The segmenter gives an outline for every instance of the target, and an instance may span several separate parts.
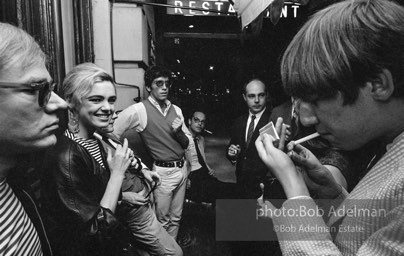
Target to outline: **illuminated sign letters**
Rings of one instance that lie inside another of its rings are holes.
[[[176,8],[167,8],[167,14],[172,15],[182,15],[187,16],[191,15],[200,16],[221,16],[234,15],[236,12],[233,6],[229,2],[228,0],[206,0],[202,1],[198,0],[167,0],[167,4],[174,6]],[[285,2],[281,14],[281,18],[285,18],[290,17],[296,18],[298,15],[298,10],[301,5],[291,2]],[[269,13],[268,10],[264,17],[269,17]],[[219,13],[223,11],[225,13]]]

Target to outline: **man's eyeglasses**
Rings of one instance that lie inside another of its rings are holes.
[[[46,106],[49,101],[51,94],[55,87],[56,83],[50,82],[44,81],[46,82],[36,83],[26,84],[22,83],[4,82],[0,82],[0,88],[7,89],[19,89],[24,88],[38,91],[38,103],[40,107],[42,107]]]
[[[198,124],[204,125],[205,124],[205,120],[201,120],[195,117],[193,117],[194,122]]]
[[[167,81],[157,80],[159,81],[155,81],[153,82],[157,85],[156,86],[160,88],[165,84],[167,88],[170,88],[172,84],[172,82],[168,80]]]

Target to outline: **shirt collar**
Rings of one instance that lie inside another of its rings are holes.
[[[194,135],[196,136],[192,137],[198,141],[200,140],[202,136],[199,134],[200,135]]]
[[[260,119],[260,118],[266,109],[266,107],[264,107],[264,109],[259,112],[255,114],[253,115],[255,115],[257,120]],[[250,119],[253,114],[250,112],[249,113],[249,117]]]
[[[386,145],[386,150],[389,151],[390,151],[392,147],[398,143],[399,141],[403,140],[404,136],[404,132],[403,132],[397,136],[392,142]]]
[[[152,104],[159,107],[160,109],[160,106],[158,102],[154,99],[152,98],[154,97],[149,96],[148,99]],[[166,104],[166,108],[168,109],[171,105],[171,102],[167,99],[163,102]]]

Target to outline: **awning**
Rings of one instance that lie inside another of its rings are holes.
[[[244,28],[245,27],[256,19],[264,10],[268,8],[268,6],[275,0],[233,0],[234,2],[234,7],[239,16],[240,18],[241,16],[242,28]]]

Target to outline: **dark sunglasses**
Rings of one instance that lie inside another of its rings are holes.
[[[7,89],[19,89],[24,88],[38,91],[38,103],[40,107],[43,107],[47,105],[51,96],[51,94],[54,89],[56,85],[56,83],[50,82],[44,81],[46,82],[36,83],[26,84],[22,83],[2,82],[0,82],[0,88]]]
[[[167,88],[170,88],[172,84],[172,82],[168,80],[169,81],[165,81],[159,80],[158,81],[154,81],[154,82],[156,85],[156,86],[160,88],[161,87],[165,84]]]

